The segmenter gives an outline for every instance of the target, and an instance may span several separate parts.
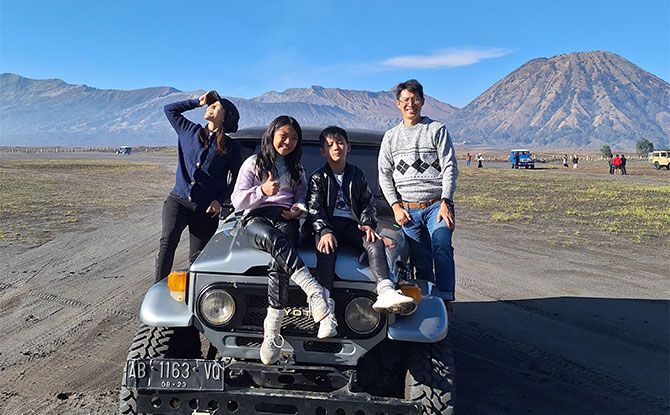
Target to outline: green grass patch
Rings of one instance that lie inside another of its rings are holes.
[[[50,239],[54,232],[81,222],[88,217],[119,214],[132,205],[143,205],[159,196],[164,196],[172,179],[160,166],[154,163],[142,163],[123,160],[29,160],[27,161],[0,161],[0,181],[3,191],[3,196],[0,200],[0,221],[7,227],[2,240],[34,245],[42,243]]]
[[[513,213],[496,211],[491,213],[490,217],[492,221],[499,222],[506,222],[511,221],[517,219],[522,219],[523,215],[517,212],[511,212]]]
[[[585,240],[596,237],[599,232],[629,238],[636,241],[646,241],[659,238],[667,240],[670,235],[670,185],[660,184],[642,184],[617,180],[609,180],[585,174],[568,175],[558,171],[533,171],[462,169],[458,181],[458,190],[455,195],[458,211],[468,219],[481,222],[487,219],[493,222],[533,225],[536,229],[545,229],[553,235],[579,236]]]

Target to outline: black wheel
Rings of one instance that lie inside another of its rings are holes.
[[[405,379],[405,399],[420,402],[423,406],[423,415],[453,414],[454,408],[454,367],[452,351],[447,339],[436,343],[414,343],[412,349],[408,354],[407,371]]]
[[[357,368],[357,385],[361,390],[374,396],[382,396],[399,398],[403,398],[404,364],[402,354],[398,351],[402,351],[405,343],[396,342],[389,340],[385,340],[363,356],[359,361]]]
[[[654,162],[654,168],[657,170],[661,169],[660,168],[660,164],[658,162]]]
[[[141,325],[133,339],[128,355],[127,360],[133,359],[170,358],[202,358],[199,334],[193,327],[178,328],[152,327]],[[125,366],[120,390],[119,403],[120,414],[141,415],[137,412],[136,391],[127,388],[125,382],[127,365]]]

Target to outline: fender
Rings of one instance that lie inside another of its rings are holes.
[[[191,325],[193,314],[189,310],[185,302],[179,302],[174,300],[170,295],[166,278],[154,284],[145,295],[141,307],[140,314],[140,318],[143,323],[149,326],[162,327],[186,327]]]
[[[423,343],[432,343],[440,341],[446,337],[448,332],[448,315],[442,298],[432,296],[422,296],[421,301],[418,305],[416,310],[413,314],[406,316],[396,316],[395,322],[391,323],[388,328],[388,338],[393,340]]]

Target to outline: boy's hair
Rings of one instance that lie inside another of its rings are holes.
[[[342,128],[337,126],[329,126],[323,130],[320,134],[319,139],[319,143],[320,147],[324,146],[328,137],[339,139],[343,139],[347,143],[349,143],[348,138],[346,131]]]
[[[290,175],[293,182],[298,183],[300,179],[301,173],[304,170],[301,164],[302,148],[302,133],[300,125],[293,117],[282,115],[273,120],[269,125],[261,138],[260,149],[256,161],[256,172],[259,179],[264,180],[268,171],[272,171],[276,175],[275,163],[276,155],[276,151],[273,144],[274,135],[276,131],[286,125],[291,125],[297,133],[298,141],[295,148],[292,152],[285,156],[285,161]]]
[[[424,99],[423,87],[418,81],[414,79],[410,79],[410,80],[400,83],[394,88],[396,95],[396,99],[399,100],[402,90],[407,90],[418,96],[423,103]]]

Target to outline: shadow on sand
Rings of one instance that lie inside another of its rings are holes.
[[[657,300],[559,297],[554,298],[485,302],[455,302],[449,334],[455,355],[457,393],[456,412],[462,414],[668,414],[669,377],[670,301]]]

